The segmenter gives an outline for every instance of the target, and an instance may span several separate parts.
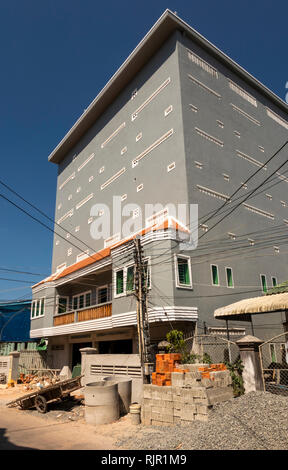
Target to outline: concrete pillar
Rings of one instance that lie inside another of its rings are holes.
[[[98,354],[98,349],[94,348],[86,347],[88,348],[84,348],[80,349],[81,355],[81,375],[85,375],[84,376],[81,381],[81,383],[84,387],[89,381],[89,374],[90,376],[89,365],[87,358],[92,354]]]
[[[10,363],[9,372],[8,383],[11,379],[12,380],[16,382],[19,377],[19,363],[20,353],[16,351],[14,351],[9,354],[10,358]]]
[[[259,353],[259,347],[263,342],[263,341],[253,336],[248,335],[242,338],[235,343],[239,346],[240,353],[240,357],[243,363],[244,367],[243,373],[242,375],[244,383],[245,393],[248,393],[252,391],[262,391],[264,390],[261,365]]]
[[[285,317],[285,321],[283,322],[283,326],[284,332],[288,332],[288,310],[286,310],[284,311]]]
[[[283,323],[283,328],[285,333],[288,333],[288,310],[285,310],[285,321]],[[285,358],[287,364],[288,362],[288,334],[286,335],[285,336]]]

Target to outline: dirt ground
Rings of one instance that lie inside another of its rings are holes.
[[[116,422],[108,425],[94,426],[85,423],[83,400],[79,396],[82,390],[73,392],[70,400],[48,404],[48,413],[42,414],[35,410],[24,410],[7,407],[6,404],[27,393],[23,385],[17,385],[13,388],[9,388],[5,385],[0,385],[0,450],[19,449],[62,450],[103,450],[122,449],[115,446],[115,442],[121,438],[132,435],[135,431],[135,426],[130,421],[130,416],[126,415]]]

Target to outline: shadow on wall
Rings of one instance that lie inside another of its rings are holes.
[[[10,442],[6,436],[6,428],[0,428],[0,451],[5,450],[39,450],[31,447],[18,446]]]

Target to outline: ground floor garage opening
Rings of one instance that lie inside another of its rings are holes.
[[[92,347],[92,342],[87,342],[85,343],[74,343],[72,346],[72,370],[77,365],[81,365],[81,354],[80,349],[90,347]]]
[[[126,340],[108,341],[100,341],[99,344],[99,354],[132,354],[133,350],[133,343],[132,339],[124,339]]]

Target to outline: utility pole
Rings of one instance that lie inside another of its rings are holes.
[[[146,269],[143,260],[143,249],[141,243],[140,237],[136,237],[134,241],[135,249],[134,253],[135,267],[134,272],[135,286],[135,290],[137,302],[137,324],[138,338],[139,352],[143,375],[143,379],[144,383],[149,383],[150,370],[149,369],[149,364],[151,364],[151,349],[148,314],[147,301],[147,291],[148,269],[148,265]]]

